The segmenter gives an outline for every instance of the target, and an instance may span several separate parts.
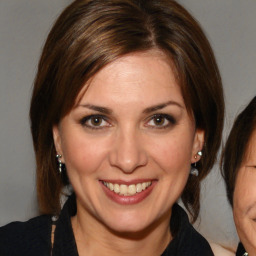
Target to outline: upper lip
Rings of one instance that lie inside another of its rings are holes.
[[[150,182],[157,181],[157,179],[134,179],[129,181],[121,180],[104,179],[103,179],[100,179],[101,182],[106,182],[114,184],[121,184],[128,185],[141,183],[146,182]]]

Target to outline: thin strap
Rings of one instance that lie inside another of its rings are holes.
[[[52,224],[51,229],[51,254],[52,256],[54,241],[54,235],[56,227],[56,224]]]
[[[58,218],[57,216],[52,216],[52,220],[51,231],[51,256],[53,252],[54,241],[54,237],[55,233],[56,225]]]
[[[56,224],[52,224],[51,229],[51,249],[53,249],[54,241],[54,233],[56,228]]]

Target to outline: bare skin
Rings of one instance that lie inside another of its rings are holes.
[[[239,237],[250,256],[256,256],[256,132],[254,132],[250,141],[249,146],[247,150],[245,159],[242,164],[239,170],[237,175],[234,193],[233,208],[234,219]]]
[[[66,165],[69,178],[76,194],[77,202],[77,214],[72,220],[72,224],[78,249],[80,255],[112,255],[160,255],[172,239],[169,224],[173,205],[180,196],[186,184],[189,174],[191,163],[199,160],[200,156],[195,160],[195,156],[202,148],[204,141],[204,132],[196,129],[193,118],[188,114],[180,89],[170,62],[162,52],[154,51],[127,55],[107,65],[92,78],[88,87],[77,104],[68,115],[63,118],[58,126],[53,128],[53,133],[57,152],[63,156],[62,160]]]

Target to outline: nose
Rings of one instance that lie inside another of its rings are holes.
[[[137,169],[139,167],[145,166],[146,165],[148,161],[148,157],[143,145],[144,145],[136,132],[128,131],[124,132],[117,133],[114,142],[112,146],[112,149],[109,154],[109,160],[111,165],[116,167],[123,171],[125,173],[131,173]]]

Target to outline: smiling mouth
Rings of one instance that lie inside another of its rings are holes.
[[[134,184],[127,185],[125,184],[119,184],[103,181],[102,180],[103,185],[109,189],[109,190],[114,192],[116,194],[123,196],[133,196],[136,194],[140,193],[145,190],[152,185],[152,183],[151,181]]]

